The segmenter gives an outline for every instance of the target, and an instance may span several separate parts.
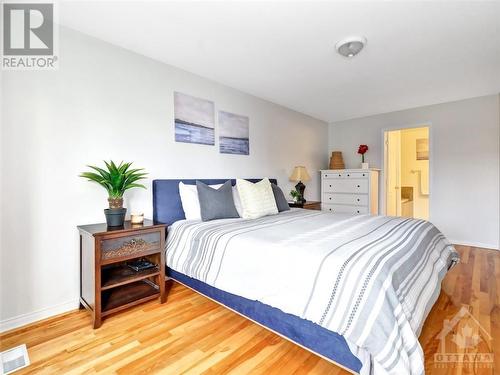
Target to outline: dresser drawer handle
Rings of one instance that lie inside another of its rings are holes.
[[[358,197],[357,199],[358,203],[360,200]]]
[[[357,185],[358,188],[360,188],[360,185]]]
[[[329,185],[330,189],[332,186],[333,185]]]
[[[365,175],[363,172],[362,176],[364,177]]]
[[[337,175],[340,177],[341,177],[341,174]]]
[[[359,209],[358,211],[357,209],[357,213],[360,213]]]
[[[347,174],[348,178],[350,175],[351,174]]]
[[[329,201],[330,200],[333,198],[329,197]]]

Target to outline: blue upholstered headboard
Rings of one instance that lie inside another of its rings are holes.
[[[157,180],[153,180],[153,221],[156,223],[163,223],[169,225],[179,220],[185,219],[185,217],[179,193],[179,182],[191,185],[195,185],[197,180],[198,180],[206,184],[221,184],[227,181],[229,179],[159,179]],[[257,182],[262,179],[246,179],[251,182]],[[270,179],[271,182],[277,184],[277,179]],[[236,181],[235,179],[231,179],[233,185],[235,185]]]

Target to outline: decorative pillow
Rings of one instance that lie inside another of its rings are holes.
[[[271,184],[278,211],[281,212],[285,211],[290,210],[289,204],[288,203],[285,197],[283,192],[276,184],[272,183]]]
[[[235,207],[233,197],[231,181],[229,180],[216,190],[207,185],[199,181],[196,181],[196,185],[198,192],[198,196],[200,205],[201,221],[207,221],[216,219],[233,218],[238,218],[240,217]]]
[[[272,188],[269,179],[266,178],[254,184],[254,183],[238,178],[236,184],[240,198],[243,211],[242,217],[246,219],[253,219],[269,215],[277,214],[278,211]]]
[[[179,182],[179,190],[182,206],[187,220],[201,220],[200,205],[198,196],[197,185],[192,185],[184,184],[183,182]],[[218,184],[209,186],[216,189],[222,186],[222,184]]]

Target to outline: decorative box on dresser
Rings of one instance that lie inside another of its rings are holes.
[[[122,228],[109,228],[104,224],[94,224],[78,226],[80,237],[80,305],[86,308],[92,313],[94,328],[99,328],[102,323],[102,318],[127,308],[152,299],[159,298],[161,303],[166,301],[165,281],[165,225],[155,225],[151,220],[144,220],[144,224],[132,224],[127,220]],[[141,258],[154,263],[156,267],[138,271],[134,271],[126,263]]]
[[[322,210],[337,213],[366,214],[378,215],[378,198],[379,170],[375,169],[344,169],[340,170],[321,170],[321,204]]]

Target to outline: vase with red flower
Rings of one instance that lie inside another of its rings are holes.
[[[364,169],[369,169],[369,165],[368,162],[365,162],[365,154],[368,150],[368,146],[366,145],[360,145],[358,149],[358,154],[360,154],[362,158],[361,168]]]

